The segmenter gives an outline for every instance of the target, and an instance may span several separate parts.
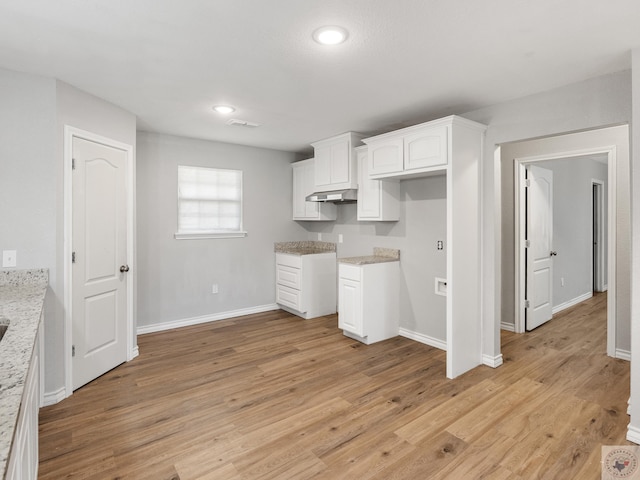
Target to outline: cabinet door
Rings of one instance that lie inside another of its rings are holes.
[[[331,146],[331,166],[330,170],[331,184],[336,185],[336,184],[351,183],[350,173],[351,175],[350,160],[350,143],[348,140],[344,140]]]
[[[370,175],[374,175],[399,172],[403,171],[403,152],[404,146],[402,137],[387,139],[380,142],[370,143],[368,149],[368,167]]]
[[[338,314],[339,328],[347,331],[362,337],[365,336],[363,319],[362,314],[362,293],[361,282],[341,277],[339,280],[339,310]]]
[[[380,216],[380,204],[381,182],[378,180],[370,180],[368,172],[367,150],[357,150],[358,172],[358,187],[357,220],[377,220]]]
[[[433,127],[422,131],[404,136],[404,169],[409,170],[425,168],[447,164],[447,127]]]
[[[314,180],[315,189],[321,189],[331,184],[331,174],[332,150],[330,145],[325,145],[323,146],[315,147],[314,152],[315,159]]]
[[[293,219],[302,219],[306,218],[307,204],[312,202],[305,202],[306,192],[306,167],[303,165],[293,165],[293,196],[292,200],[293,204]]]
[[[304,166],[303,174],[305,194],[304,197],[313,193],[315,188],[315,174],[314,163],[311,162]],[[309,202],[305,200],[304,203],[305,207],[304,212],[304,217],[307,219],[318,219],[320,216],[320,211],[321,205],[316,202]]]

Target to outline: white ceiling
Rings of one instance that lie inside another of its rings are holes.
[[[292,151],[308,151],[310,142],[348,131],[374,134],[450,114],[457,114],[608,73],[630,68],[630,50],[640,46],[640,0],[118,0],[0,0],[0,67],[54,77],[118,105],[138,116],[138,129]],[[328,47],[315,44],[310,36],[317,27],[337,23],[350,31],[349,41],[339,46]],[[225,125],[228,119],[212,112],[212,105],[226,102],[238,107],[232,117],[258,123],[263,126],[252,129]]]

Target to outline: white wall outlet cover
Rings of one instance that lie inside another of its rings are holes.
[[[338,234],[338,243],[343,243],[343,234]]]
[[[17,259],[16,250],[4,250],[3,253],[3,259],[2,266],[5,267],[16,267],[17,263]]]

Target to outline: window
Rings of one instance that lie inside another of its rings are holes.
[[[247,235],[242,229],[242,171],[188,166],[178,166],[178,230],[175,235],[175,239],[198,238],[218,238],[243,237]]]

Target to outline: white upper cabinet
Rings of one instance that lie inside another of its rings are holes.
[[[354,148],[361,142],[362,136],[353,132],[349,132],[338,136],[316,142],[312,144],[315,154],[315,191],[326,191],[357,188],[357,169]]]
[[[314,193],[315,185],[314,174],[315,176],[314,158],[292,164],[293,174],[293,220],[314,221],[327,221],[336,220],[337,216],[337,209],[335,204],[319,202],[310,202],[306,201],[306,196]]]
[[[400,217],[400,204],[399,200],[400,188],[399,180],[373,180],[369,178],[367,156],[367,145],[356,148],[356,152],[358,167],[358,184],[357,221],[398,221]]]
[[[404,136],[404,170],[412,170],[446,165],[448,160],[447,157],[447,126],[427,128],[415,133]]]
[[[444,170],[448,165],[450,153],[448,148],[452,117],[447,118],[410,127],[369,138],[362,140],[369,146],[368,160],[369,174],[371,178],[401,177],[418,176]]]

